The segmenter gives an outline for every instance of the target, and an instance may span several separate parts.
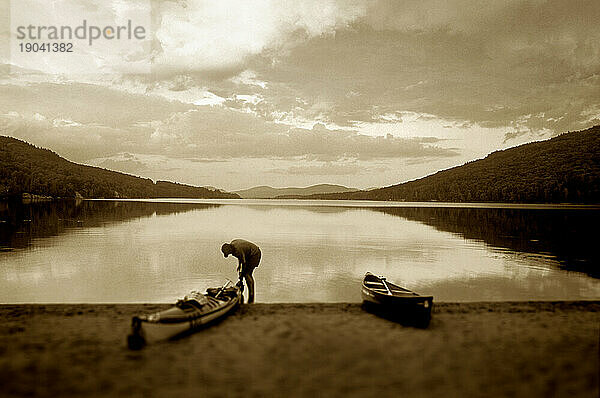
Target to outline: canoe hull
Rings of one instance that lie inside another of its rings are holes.
[[[400,322],[400,323],[419,327],[427,327],[430,323],[433,304],[433,296],[423,296],[386,281],[388,288],[384,289],[377,287],[377,280],[382,279],[369,273],[366,274],[361,289],[361,294],[363,301],[363,308],[368,311],[388,319]]]

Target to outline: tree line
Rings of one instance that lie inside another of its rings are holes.
[[[80,196],[87,198],[156,198],[167,197],[190,198],[239,198],[238,195],[221,191],[164,181],[154,183],[151,179],[143,178],[95,167],[82,165],[71,162],[46,149],[39,148],[15,138],[2,136],[0,140],[0,197],[13,197],[27,193],[58,198],[71,198]]]
[[[474,161],[416,180],[375,190],[336,194],[314,195],[307,197],[313,199],[340,199],[414,201],[475,202],[555,203],[567,202],[574,203],[600,203],[600,125],[586,130],[566,133],[545,141],[535,142],[504,150],[494,152],[483,159]]]

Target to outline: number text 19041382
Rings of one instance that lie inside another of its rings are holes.
[[[66,53],[73,53],[73,43],[39,43],[35,42],[33,43],[19,43],[19,47],[21,52],[42,52],[59,53],[57,52]]]

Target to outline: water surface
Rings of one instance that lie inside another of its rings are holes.
[[[45,302],[171,302],[188,291],[218,285],[227,278],[236,279],[234,258],[224,259],[220,252],[221,243],[237,238],[245,238],[258,244],[264,253],[261,265],[255,272],[258,302],[360,302],[360,282],[366,270],[382,275],[420,293],[434,295],[437,301],[600,299],[599,259],[592,228],[599,221],[600,213],[596,208],[565,206],[464,205],[420,203],[218,200],[150,200],[146,201],[92,201],[21,205],[0,203],[0,303]]]

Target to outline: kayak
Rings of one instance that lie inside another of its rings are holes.
[[[132,349],[140,349],[149,342],[174,338],[197,330],[209,324],[225,317],[239,307],[243,300],[242,289],[239,285],[228,287],[229,282],[220,288],[208,288],[205,294],[194,290],[182,299],[178,300],[175,306],[160,312],[134,316],[132,320],[132,331],[128,338],[128,346]]]
[[[383,277],[376,276],[369,272],[367,272],[363,280],[361,292],[365,309],[375,312],[386,317],[406,323],[421,327],[427,327],[430,321],[433,304],[433,296],[422,296],[418,294],[388,281]]]

